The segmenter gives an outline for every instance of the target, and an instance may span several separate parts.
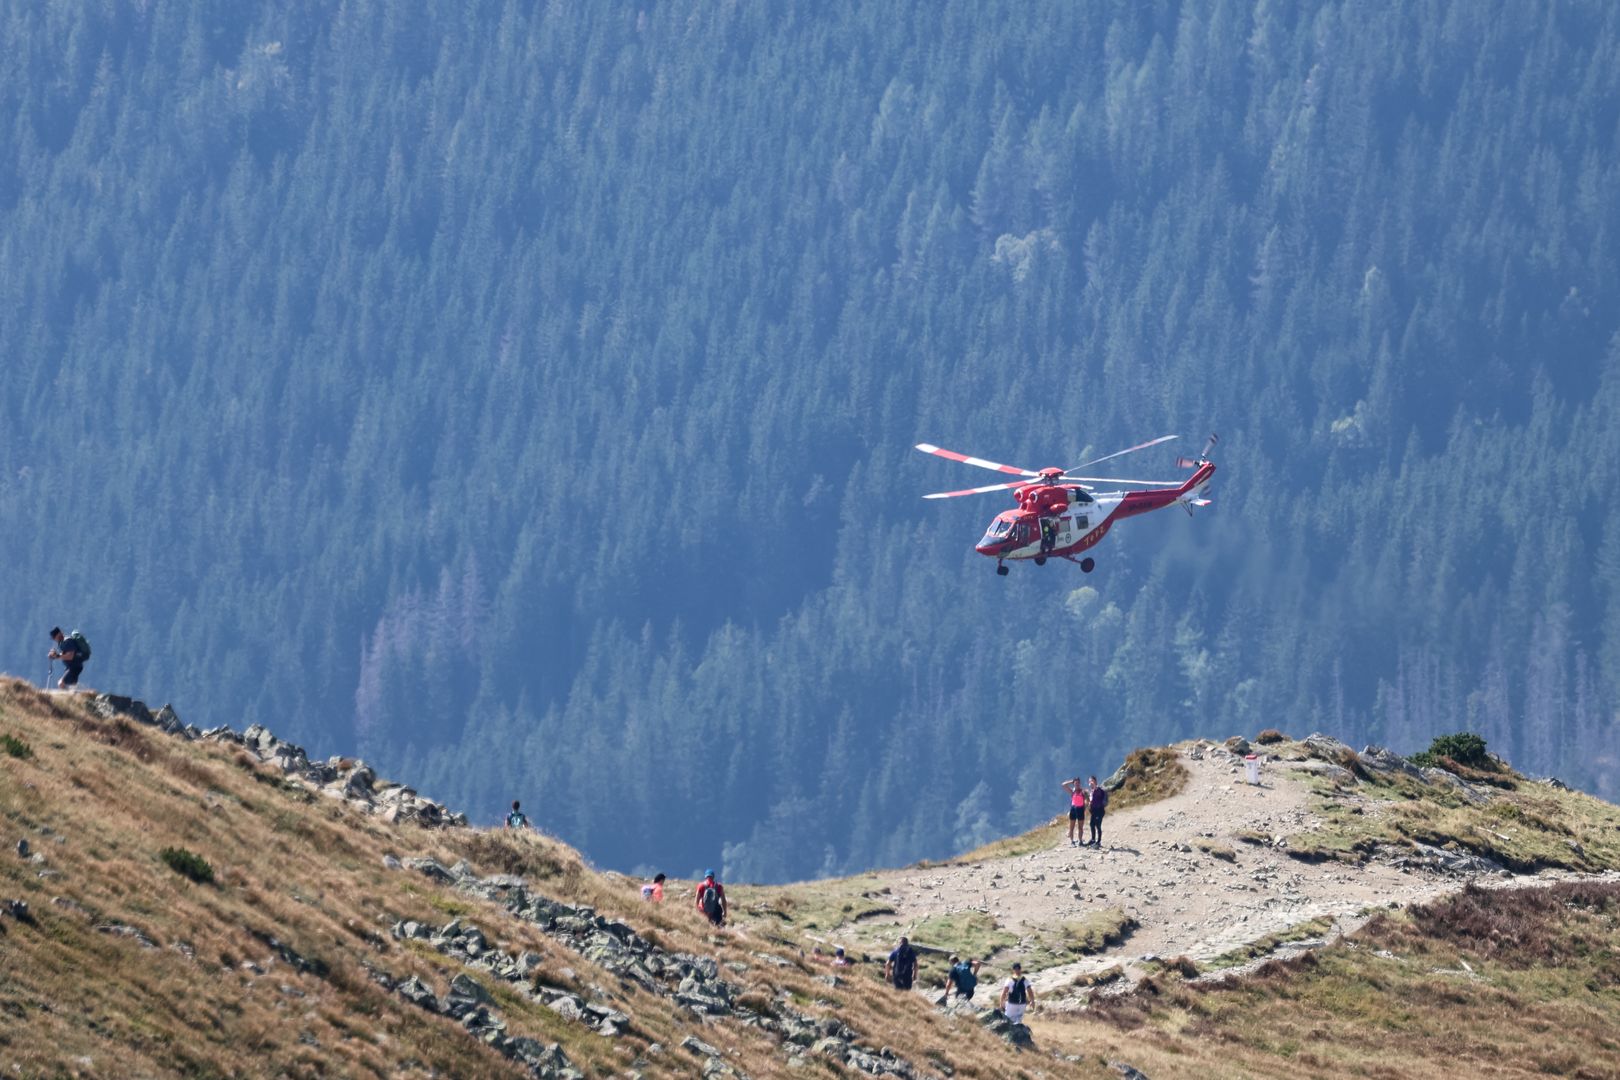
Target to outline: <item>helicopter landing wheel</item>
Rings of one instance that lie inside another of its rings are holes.
[[[1043,566],[1047,561],[1045,556],[1036,556],[1033,560],[1036,566]]]
[[[998,565],[995,572],[1000,576],[1006,576],[1009,572],[1009,568],[1004,565]]]
[[[1080,561],[1080,568],[1085,573],[1091,573],[1095,567],[1095,563],[1094,559],[1090,557],[1086,557]]]

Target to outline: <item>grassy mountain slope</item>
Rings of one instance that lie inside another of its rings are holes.
[[[570,847],[542,835],[394,822],[317,788],[232,737],[183,739],[77,696],[47,695],[20,681],[0,680],[0,961],[0,1063],[15,1076],[260,1076],[743,1075],[1108,1076],[1111,1061],[1131,1062],[1149,1074],[1414,1075],[1476,1052],[1500,1075],[1537,1070],[1609,1076],[1620,996],[1620,885],[1585,882],[1532,890],[1472,890],[1405,911],[1385,912],[1342,941],[1219,983],[1193,978],[1192,964],[1158,968],[1124,993],[1109,993],[1130,980],[1080,979],[1032,1015],[1033,1049],[1016,1052],[971,1014],[938,1011],[929,992],[902,996],[880,985],[875,946],[853,968],[834,971],[813,955],[852,913],[845,906],[902,875],[952,871],[949,863],[785,889],[734,887],[734,925],[711,933],[684,900],[692,885],[673,882],[664,907],[642,904],[631,879],[590,869]],[[1615,866],[1620,815],[1590,797],[1550,790],[1542,821],[1572,830],[1589,870]],[[1159,783],[1157,801],[1122,791],[1120,829],[1189,797],[1212,762],[1194,762],[1187,790]],[[1004,946],[996,921],[957,919],[927,929],[992,952]],[[1028,842],[1015,854],[977,852],[954,863],[1009,873],[1025,861],[1064,853]],[[1348,863],[1318,858],[1298,864],[1312,873],[1351,873]],[[1104,930],[1075,948],[1117,948]],[[1137,757],[1167,772],[1169,750]],[[1358,1049],[1375,1031],[1383,1042],[1371,1058]],[[1135,842],[1149,864],[1175,859]],[[1397,794],[1410,804],[1429,796],[1415,787]]]

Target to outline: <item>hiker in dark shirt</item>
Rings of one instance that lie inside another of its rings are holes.
[[[1096,777],[1092,775],[1089,779],[1088,801],[1090,812],[1090,845],[1101,847],[1101,828],[1109,797],[1107,790],[1099,785]]]
[[[511,812],[505,818],[505,827],[509,829],[522,829],[528,826],[526,815],[520,810],[520,800],[513,800]]]
[[[83,636],[76,630],[71,638],[64,635],[60,627],[53,627],[49,635],[57,646],[49,652],[48,658],[52,660],[62,660],[64,664],[64,673],[58,682],[58,688],[65,689],[76,685],[88,656],[88,650],[83,644]]]
[[[976,989],[981,962],[977,960],[965,961],[954,955],[950,958],[950,966],[947,977],[947,983],[944,1001],[948,1003],[952,989],[956,991],[959,1001],[971,1001]]]
[[[910,990],[913,984],[916,972],[918,958],[907,937],[902,936],[897,947],[889,954],[885,966],[885,977],[896,989]]]

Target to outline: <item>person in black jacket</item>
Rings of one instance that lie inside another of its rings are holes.
[[[74,640],[65,637],[60,627],[53,627],[49,635],[57,646],[49,652],[48,658],[52,660],[63,660],[64,672],[57,685],[61,689],[66,689],[77,684],[85,662],[88,656],[77,643],[77,633]]]

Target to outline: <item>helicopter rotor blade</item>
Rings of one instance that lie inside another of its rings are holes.
[[[1091,477],[1078,477],[1065,475],[1059,478],[1059,482],[1082,482],[1087,485],[1105,483],[1131,485],[1147,487],[1163,487],[1176,488],[1182,486],[1180,481],[1158,481],[1117,478]]]
[[[1103,456],[1072,467],[1064,472],[1071,472],[1138,451],[1178,438],[1180,436],[1171,434],[1159,437],[1126,449]]]
[[[926,499],[935,499],[948,498],[1017,488],[1027,486],[1029,481],[1019,480],[1006,483],[989,485],[975,488],[946,492],[927,494],[922,497]]]
[[[915,445],[915,449],[932,455],[994,471],[1030,478],[1039,477],[1039,473],[1025,469],[993,462],[924,443]]]

